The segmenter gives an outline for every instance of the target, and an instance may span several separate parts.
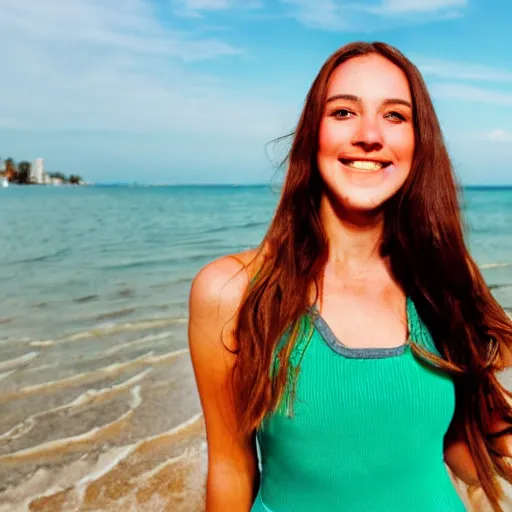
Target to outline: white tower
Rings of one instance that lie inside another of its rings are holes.
[[[30,177],[32,182],[40,184],[44,182],[44,163],[43,158],[37,158],[33,163],[31,167],[31,175]]]

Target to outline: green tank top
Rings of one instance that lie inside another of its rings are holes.
[[[443,461],[443,438],[453,417],[455,402],[454,384],[450,376],[415,358],[409,345],[386,349],[353,349],[343,345],[315,309],[307,315],[312,326],[311,335],[301,335],[291,355],[292,364],[300,364],[292,416],[277,412],[267,417],[257,432],[261,480],[259,492],[250,512],[301,512],[322,511],[361,512],[462,512],[466,510],[452,483]],[[420,319],[412,300],[407,299],[409,339],[439,355],[429,332]]]

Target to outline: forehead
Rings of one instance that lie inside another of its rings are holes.
[[[339,65],[334,71],[329,80],[327,91],[327,97],[339,94],[349,94],[357,96],[363,100],[368,99],[400,98],[411,102],[411,96],[410,89],[406,75],[399,67],[380,55],[372,54],[353,58]]]

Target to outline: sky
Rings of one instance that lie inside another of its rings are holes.
[[[0,88],[0,157],[31,161],[42,156],[47,170],[81,175],[91,182],[130,182],[168,184],[207,183],[269,183],[275,176],[275,163],[284,155],[281,147],[272,146],[271,141],[294,130],[305,96],[323,62],[339,47],[351,41],[383,41],[396,46],[420,68],[429,87],[457,174],[464,185],[512,185],[512,37],[512,3],[508,0],[83,0],[0,0],[0,48],[3,60]]]

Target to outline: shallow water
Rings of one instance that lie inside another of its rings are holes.
[[[203,422],[187,348],[187,296],[192,276],[207,262],[219,255],[255,246],[264,234],[278,197],[266,188],[222,187],[196,188],[90,188],[12,187],[2,191],[0,199],[3,220],[0,275],[0,512],[29,510],[34,511],[200,511],[206,463],[206,448]],[[472,250],[496,296],[505,307],[512,308],[512,190],[467,192]]]

